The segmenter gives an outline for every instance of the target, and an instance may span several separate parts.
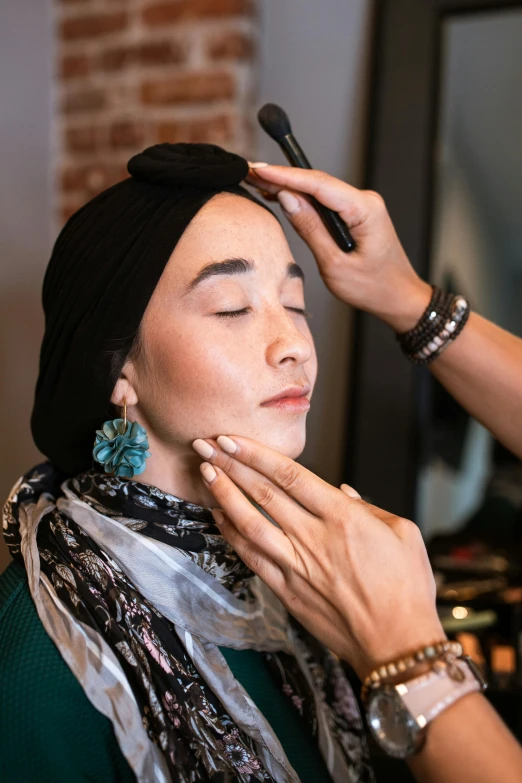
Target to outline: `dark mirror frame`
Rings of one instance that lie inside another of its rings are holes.
[[[443,22],[450,16],[522,8],[522,2],[499,0],[377,0],[375,4],[372,69],[369,108],[365,187],[379,192],[384,198],[400,239],[414,267],[423,278],[429,280],[434,176],[434,157],[439,111]],[[372,316],[357,311],[354,322],[353,354],[350,367],[348,416],[344,472],[345,480],[376,504],[399,515],[414,519],[418,471],[426,453],[430,385],[428,370],[410,364],[402,355],[391,330]]]

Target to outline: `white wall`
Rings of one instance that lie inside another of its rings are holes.
[[[277,102],[287,111],[295,134],[314,167],[325,170],[356,185],[361,182],[365,103],[367,88],[371,1],[364,0],[261,0],[262,20],[260,106],[267,102]],[[349,352],[350,311],[329,294],[319,276],[312,256],[301,240],[289,229],[288,234],[295,257],[306,272],[307,307],[313,314],[311,325],[319,355],[319,378],[308,419],[308,443],[301,461],[330,481],[338,484],[341,479],[341,459],[347,398],[347,363]],[[260,130],[259,137],[260,159],[275,162],[285,161],[277,145]]]
[[[51,0],[2,0],[0,18],[0,187],[0,440],[0,496],[3,501],[16,478],[40,458],[30,435],[29,422],[43,323],[40,302],[41,281],[50,251],[52,228],[50,165],[51,153],[51,72],[52,65]],[[7,561],[6,551],[0,536],[0,571]]]

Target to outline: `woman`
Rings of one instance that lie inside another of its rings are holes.
[[[293,260],[277,219],[238,184],[249,172],[246,161],[210,145],[158,145],[129,161],[130,178],[100,194],[72,217],[59,236],[44,280],[43,299],[46,322],[32,423],[36,443],[50,461],[28,472],[15,486],[4,508],[4,534],[15,562],[0,579],[0,741],[3,770],[8,780],[273,781],[366,781],[372,779],[361,720],[353,694],[336,659],[299,626],[291,626],[283,606],[251,574],[220,535],[208,507],[214,500],[199,470],[200,460],[191,443],[229,430],[240,431],[295,459],[304,446],[306,414],[316,377],[317,362],[304,308],[302,272]]]

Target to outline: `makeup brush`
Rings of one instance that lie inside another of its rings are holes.
[[[278,143],[289,162],[292,166],[310,170],[312,167],[292,132],[289,119],[285,111],[277,105],[272,103],[267,103],[258,112],[258,121],[265,132]],[[357,247],[345,223],[338,214],[319,203],[313,196],[309,198],[331,235],[341,249],[346,252],[352,251]]]

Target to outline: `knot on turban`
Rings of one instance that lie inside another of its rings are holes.
[[[135,179],[158,185],[180,187],[191,187],[199,189],[220,189],[239,184],[248,174],[248,165],[246,160],[215,145],[182,143],[174,144],[165,143],[149,147],[129,160],[127,168],[129,172]]]
[[[129,161],[128,169],[132,176],[102,192],[74,214],[63,228],[55,244],[45,276],[43,290],[45,329],[40,356],[40,367],[31,422],[33,437],[39,450],[66,473],[72,475],[90,468],[95,435],[106,419],[115,417],[110,412],[110,398],[128,348],[137,332],[149,301],[178,240],[199,210],[217,193],[228,192],[261,203],[239,184],[249,171],[247,161],[212,144],[161,144],[147,149]]]

